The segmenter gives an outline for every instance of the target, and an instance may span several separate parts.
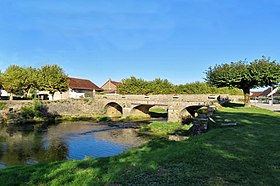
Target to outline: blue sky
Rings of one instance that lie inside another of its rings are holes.
[[[246,59],[250,61],[264,55],[280,61],[280,1],[276,0],[140,0],[58,0],[20,0],[0,0],[0,68],[3,72],[10,64],[39,67],[45,64],[59,64],[69,76],[89,79],[100,86],[110,78],[117,81],[127,77],[134,76],[150,80],[159,77],[170,81],[175,84],[179,84],[197,81],[202,81],[209,66]]]

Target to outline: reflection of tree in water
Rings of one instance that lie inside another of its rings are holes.
[[[54,139],[51,143],[47,151],[46,161],[53,161],[66,160],[68,155],[69,151],[67,144],[61,139]]]
[[[35,140],[34,139],[34,134],[30,133],[29,134],[18,131],[15,130],[10,128],[10,129],[6,130],[8,129],[1,130],[1,136],[2,138],[6,138],[6,141],[1,143],[1,156],[0,158],[2,162],[9,166],[10,165],[23,164],[29,162],[37,162],[35,155],[37,154],[33,152],[34,143],[39,141]],[[44,148],[42,148],[38,151],[44,151]]]
[[[27,130],[27,131],[22,128],[18,127],[9,127],[7,128],[2,128],[0,132],[0,162],[4,163],[8,166],[12,165],[36,163],[39,162],[47,162],[67,159],[67,156],[69,151],[66,143],[61,140],[56,138],[50,141],[50,145],[46,147],[46,133],[42,132],[38,132],[38,130]],[[40,130],[43,126],[39,126]]]

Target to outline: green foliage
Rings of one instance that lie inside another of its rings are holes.
[[[20,112],[23,117],[27,119],[42,118],[44,118],[48,116],[48,114],[46,108],[42,105],[40,101],[36,100],[35,100],[32,102],[33,103],[22,107]]]
[[[0,110],[2,110],[6,107],[6,103],[4,102],[0,102]]]
[[[131,77],[123,80],[121,85],[117,87],[118,91],[118,93],[123,94],[145,94],[143,95],[151,94],[225,94],[238,95],[242,94],[242,91],[236,88],[227,88],[229,87],[218,88],[209,84],[203,82],[199,82],[189,83],[182,85],[174,85],[167,80],[156,79],[152,81],[145,81],[145,80],[133,77]]]
[[[98,116],[97,121],[101,122],[105,122],[112,121],[112,118],[107,116],[101,116],[103,117],[99,117]]]
[[[64,72],[62,68],[57,65],[44,65],[40,70],[38,80],[39,80],[38,85],[39,83],[39,89],[42,90],[48,91],[53,95],[56,91],[60,92],[68,90],[69,86],[68,77]]]
[[[1,79],[3,87],[8,93],[16,94],[21,95],[23,94],[23,90],[25,75],[25,69],[16,65],[10,65],[6,70],[1,76]]]
[[[0,73],[0,89],[2,85],[8,93],[19,95],[31,96],[32,98],[36,98],[36,90],[44,90],[48,91],[52,94],[57,91],[63,91],[68,90],[69,85],[68,78],[64,73],[62,69],[57,65],[48,65],[44,66],[40,69],[29,67],[26,68],[15,65],[10,65],[3,74]],[[12,94],[10,98],[12,99]]]
[[[215,65],[214,67],[210,67],[206,73],[206,78],[207,82],[218,87],[235,87],[243,90],[245,106],[249,104],[249,97],[250,89],[253,88],[267,86],[273,86],[277,85],[280,81],[280,65],[275,61],[271,61],[270,58],[262,57],[261,59],[257,59],[248,64],[246,61],[231,62],[233,63],[227,64]]]
[[[200,82],[196,81],[196,82],[184,84],[185,85],[179,85],[175,86],[176,92],[178,94],[224,94],[237,95],[241,95],[242,93],[242,91],[240,89],[227,87],[218,88],[209,84],[204,82]]]

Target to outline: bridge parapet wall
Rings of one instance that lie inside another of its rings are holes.
[[[126,95],[112,94],[109,94],[105,95],[97,95],[96,94],[95,99],[101,99],[116,100],[120,101],[120,100],[139,101],[145,101],[162,102],[191,102],[195,101],[199,102],[203,102],[211,100],[215,100],[219,95],[207,94],[196,94],[176,95],[148,95],[150,96],[142,95]],[[229,96],[227,95],[221,95],[224,96]],[[213,99],[208,99],[210,98],[215,98]]]

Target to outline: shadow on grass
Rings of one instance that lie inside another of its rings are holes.
[[[244,107],[244,104],[240,103],[232,103],[230,102],[223,105],[223,107],[237,108]]]
[[[224,118],[229,118],[238,122],[240,127],[235,127],[219,128],[211,130],[207,133],[200,136],[191,138],[186,141],[176,142],[165,140],[153,140],[139,148],[131,149],[124,153],[114,157],[102,158],[95,159],[91,158],[80,161],[69,161],[31,166],[8,168],[0,171],[0,182],[9,185],[27,184],[32,185],[43,185],[47,184],[62,185],[157,185],[277,185],[280,181],[280,145],[280,115],[265,110],[254,108],[245,109],[233,105],[234,111],[224,108],[222,112],[215,113]]]

